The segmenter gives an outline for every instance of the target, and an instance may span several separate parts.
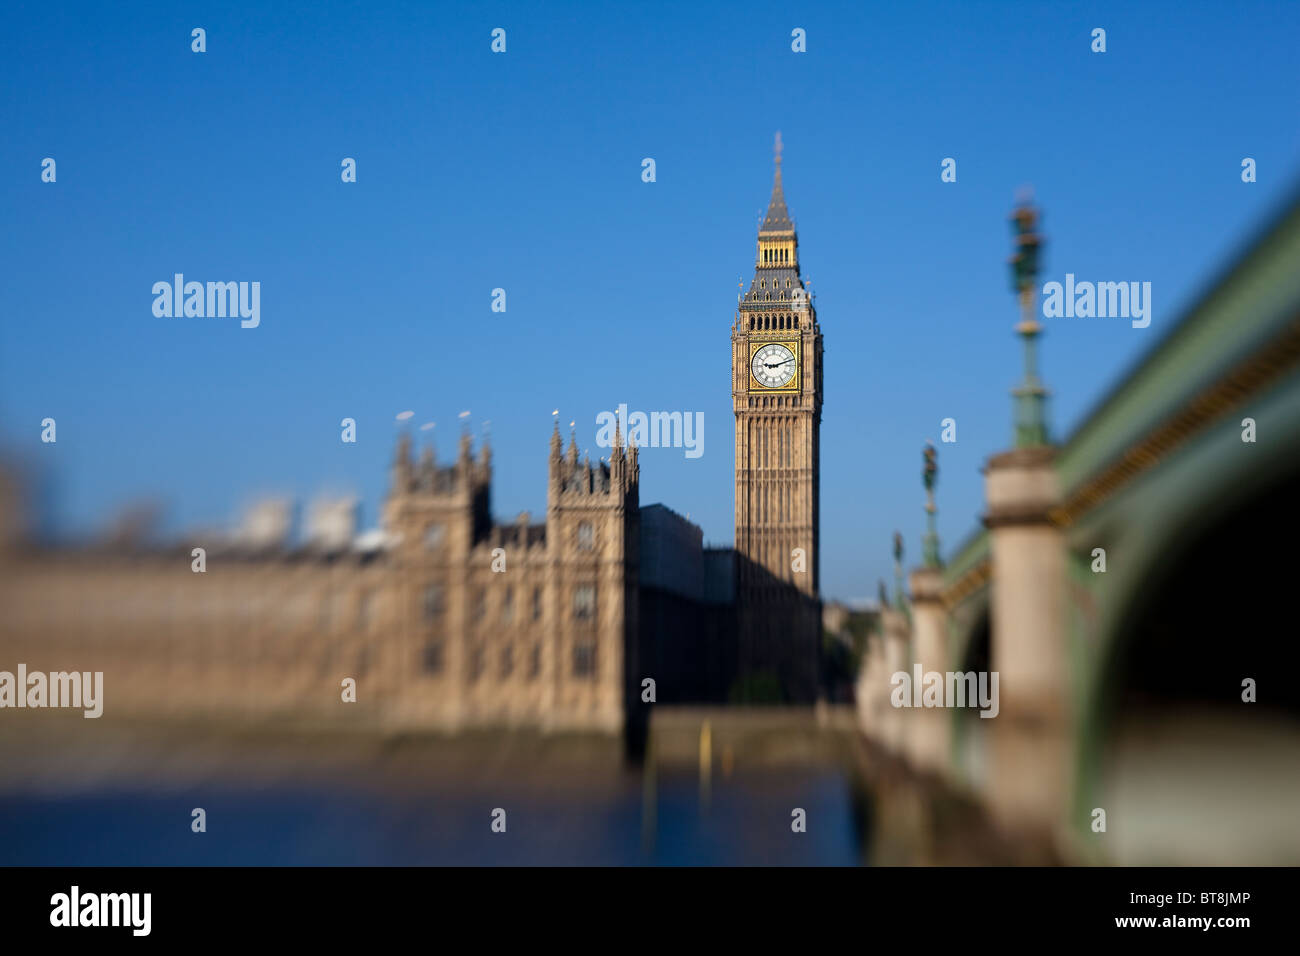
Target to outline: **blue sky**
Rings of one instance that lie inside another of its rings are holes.
[[[595,415],[616,407],[704,412],[705,455],[651,448],[642,455],[642,498],[691,515],[714,544],[733,540],[733,424],[729,391],[730,331],[738,282],[752,275],[756,223],[771,190],[773,132],[784,135],[786,192],[825,337],[825,404],[822,431],[823,592],[832,597],[868,596],[891,571],[890,534],[903,530],[913,564],[923,528],[920,448],[948,415],[958,420],[958,443],[940,445],[939,530],[948,553],[975,527],[982,503],[982,461],[1011,442],[1010,390],[1020,375],[1006,218],[1019,185],[1034,185],[1047,238],[1044,278],[1152,282],[1153,322],[1143,331],[1117,319],[1051,319],[1041,353],[1056,435],[1066,435],[1289,193],[1300,170],[1294,43],[1300,16],[1293,4],[1125,3],[400,4],[283,3],[236,11],[220,4],[6,5],[0,21],[3,324],[0,328],[0,436],[9,450],[49,471],[63,531],[93,530],[130,500],[162,499],[172,528],[229,521],[254,496],[353,489],[363,497],[366,524],[377,520],[400,410],[434,422],[441,458],[453,452],[461,409],[492,423],[495,513],[543,512],[551,409],[558,407],[595,458]],[[179,271],[191,279],[261,281],[261,327],[245,331],[233,320],[155,318],[151,286]],[[41,445],[39,421],[57,418],[58,444]],[[358,420],[358,444],[339,441],[341,418]],[[358,183],[340,182],[341,158],[357,159]],[[507,53],[489,52],[492,28],[507,29]],[[191,28],[207,29],[207,53],[190,52]],[[958,182],[940,183],[942,158],[957,159]],[[1107,53],[1090,52],[1092,28],[1107,29]],[[1241,183],[1240,161],[1257,160],[1258,183]],[[40,182],[40,161],[57,159],[57,183]],[[507,289],[507,312],[489,311],[494,287]],[[793,28],[806,29],[808,53],[790,51]],[[641,182],[642,158],[656,159],[657,183]]]

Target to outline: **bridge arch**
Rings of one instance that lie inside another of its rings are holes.
[[[1293,621],[1294,562],[1279,561],[1278,554],[1300,540],[1300,375],[1292,377],[1225,415],[1166,461],[1157,462],[1068,534],[1077,569],[1090,553],[1089,542],[1107,542],[1106,574],[1084,573],[1083,595],[1092,606],[1076,617],[1072,637],[1079,673],[1075,685],[1079,719],[1075,827],[1086,832],[1092,808],[1108,806],[1109,844],[1117,862],[1204,862],[1208,850],[1221,862],[1265,862],[1300,857],[1300,840],[1279,842],[1275,830],[1290,830],[1283,807],[1300,805],[1300,703],[1297,699]],[[1241,679],[1254,676],[1269,702],[1242,703]],[[1178,844],[1190,831],[1205,835],[1206,846],[1191,847],[1183,860]],[[1242,417],[1256,420],[1257,442],[1242,442]],[[1239,818],[1223,818],[1234,807]]]

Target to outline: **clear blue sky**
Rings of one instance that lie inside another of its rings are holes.
[[[1010,443],[1010,389],[1020,375],[1006,217],[1018,186],[1032,182],[1045,213],[1045,278],[1151,281],[1155,318],[1145,331],[1116,319],[1049,321],[1042,354],[1056,434],[1066,435],[1288,194],[1300,169],[1295,44],[1300,16],[1294,3],[956,3],[350,4],[317,2],[233,12],[228,4],[6,4],[0,22],[3,329],[0,333],[0,433],[7,447],[51,470],[61,529],[90,531],[134,498],[163,498],[173,528],[228,520],[257,494],[355,489],[372,525],[387,481],[398,411],[436,422],[441,456],[453,451],[459,410],[493,422],[496,514],[544,513],[547,445],[555,406],[596,458],[595,415],[613,407],[704,412],[705,455],[653,448],[643,455],[642,498],[690,514],[715,544],[734,537],[729,335],[738,282],[752,274],[756,222],[770,192],[772,134],[784,134],[786,191],[825,336],[825,406],[822,430],[823,588],[828,597],[868,596],[891,570],[890,533],[903,530],[913,564],[922,534],[921,446],[947,415],[958,419],[958,444],[940,446],[939,529],[948,553],[975,527],[982,500],[981,462]],[[244,331],[234,320],[154,318],[150,286],[178,271],[193,279],[261,281],[261,328]],[[58,445],[40,445],[39,421],[56,417]],[[357,445],[339,442],[341,418],[359,421]],[[358,160],[358,183],[340,183],[342,157]],[[940,183],[942,158],[957,158],[958,183]],[[492,28],[507,29],[508,53],[489,52]],[[1240,182],[1244,156],[1258,160],[1258,183]],[[44,156],[57,159],[57,184],[39,181]],[[508,312],[490,312],[492,288],[507,289]],[[189,51],[194,26],[207,29],[207,53]],[[1092,28],[1107,29],[1107,53],[1090,52]],[[792,28],[806,29],[808,53],[790,52]],[[658,182],[641,182],[641,159],[656,159]]]

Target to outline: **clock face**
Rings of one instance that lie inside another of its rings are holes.
[[[751,368],[754,378],[762,385],[768,388],[780,388],[786,386],[793,378],[797,370],[795,356],[788,346],[776,343],[772,343],[763,346],[756,351],[751,361]]]

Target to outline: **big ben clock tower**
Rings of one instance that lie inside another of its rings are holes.
[[[755,274],[748,291],[741,295],[732,329],[732,386],[735,421],[735,513],[741,670],[755,676],[764,673],[779,678],[785,699],[808,699],[815,693],[817,644],[820,631],[819,576],[819,436],[822,401],[822,337],[811,298],[800,274],[797,235],[785,203],[782,179],[782,142],[777,133],[774,183],[768,209],[758,232]]]

